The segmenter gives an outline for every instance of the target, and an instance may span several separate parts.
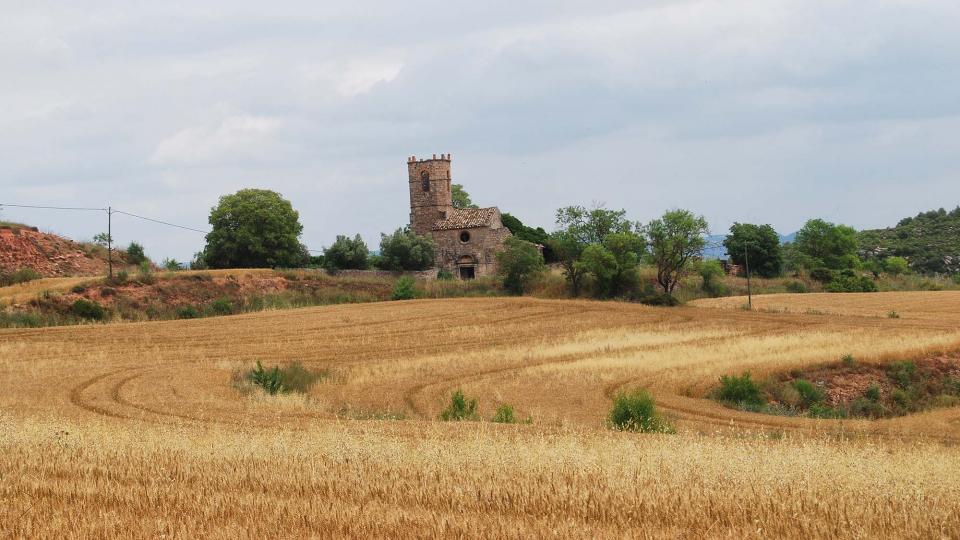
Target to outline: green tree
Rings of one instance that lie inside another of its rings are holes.
[[[509,237],[505,241],[503,250],[497,253],[497,271],[506,289],[513,294],[522,295],[528,288],[530,284],[545,268],[543,258],[536,246],[531,243],[516,237]]]
[[[661,218],[652,221],[644,228],[650,247],[650,260],[657,270],[657,281],[667,295],[672,295],[677,283],[690,272],[692,262],[702,256],[705,243],[704,237],[708,232],[708,226],[705,219],[686,210],[679,209],[666,212]]]
[[[112,243],[112,237],[104,232],[96,234],[93,238],[93,242],[98,245],[106,246]]]
[[[584,246],[591,244],[602,244],[608,234],[634,231],[638,228],[636,223],[626,219],[626,210],[609,210],[599,204],[590,209],[580,206],[571,206],[559,209],[556,214],[556,223],[559,229],[565,231]]]
[[[582,286],[584,277],[589,271],[578,262],[586,246],[577,240],[575,236],[568,232],[561,230],[552,234],[548,240],[548,244],[554,256],[563,268],[564,275],[570,288],[570,294],[574,297],[578,297]]]
[[[642,237],[632,232],[620,232],[606,235],[603,244],[590,244],[584,250],[579,263],[582,268],[594,275],[597,287],[596,294],[600,297],[612,297],[633,292],[639,284],[638,266],[645,249],[645,243]]]
[[[221,197],[217,206],[211,210],[209,220],[212,230],[206,237],[206,247],[203,253],[204,264],[212,268],[229,268],[294,267],[302,265],[307,257],[306,248],[298,241],[303,228],[299,221],[299,215],[289,202],[276,192],[259,189],[243,189],[234,194]]]
[[[859,267],[860,262],[857,256],[858,243],[856,230],[848,226],[834,224],[821,219],[813,219],[806,222],[803,228],[797,233],[796,241],[797,249],[808,259],[805,263],[809,268],[824,267],[836,270]]]
[[[461,184],[452,184],[451,188],[452,204],[454,208],[479,208],[472,201],[469,194],[466,192]]]
[[[719,261],[715,260],[705,260],[699,266],[699,272],[702,279],[702,290],[711,296],[716,297],[723,296],[726,292],[726,288],[720,279],[725,275],[724,270]]]
[[[897,256],[886,257],[883,264],[884,269],[888,274],[896,276],[899,275],[909,273],[910,270],[909,263],[905,258]]]
[[[435,254],[435,247],[431,238],[419,235],[407,228],[400,228],[390,235],[381,234],[379,267],[386,270],[397,271],[412,271],[425,270],[434,266]]]
[[[549,243],[550,235],[541,227],[534,228],[524,225],[521,220],[509,213],[502,213],[501,220],[504,226],[508,228],[514,236],[526,241],[544,246],[543,256],[546,263],[556,262],[552,249]]]
[[[735,264],[745,267],[748,256],[750,272],[767,278],[777,277],[781,275],[783,267],[783,256],[778,235],[770,225],[761,225],[734,223],[730,228],[730,234],[725,238],[723,243],[731,260]]]
[[[143,246],[135,242],[132,242],[126,250],[127,260],[129,264],[139,265],[147,260]]]
[[[341,234],[337,236],[335,242],[324,250],[324,263],[327,268],[333,270],[358,269],[364,269],[368,268],[369,249],[358,233],[354,238],[350,238]]]

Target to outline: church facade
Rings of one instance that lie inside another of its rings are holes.
[[[415,156],[408,157],[408,173],[410,197],[410,227],[415,233],[433,238],[436,248],[436,265],[461,279],[471,279],[496,273],[496,254],[503,249],[504,242],[512,233],[501,223],[501,214],[499,208],[454,208],[452,202],[451,154],[434,155],[429,159],[419,159]]]

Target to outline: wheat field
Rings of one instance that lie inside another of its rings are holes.
[[[736,299],[671,309],[619,303],[505,298],[412,301],[323,307],[194,320],[0,331],[0,536],[39,538],[520,537],[845,537],[956,538],[960,533],[960,413],[957,407],[879,421],[775,417],[730,410],[703,397],[720,375],[748,370],[761,374],[832,361],[847,353],[869,363],[960,351],[960,293],[778,296],[751,313]],[[636,387],[648,388],[678,431],[672,435],[617,433],[604,427],[613,394]],[[232,379],[259,360],[268,365],[297,361],[328,375],[305,394],[274,396],[238,391]],[[455,388],[479,400],[481,417],[489,419],[499,404],[511,404],[530,424],[437,421],[438,414]]]

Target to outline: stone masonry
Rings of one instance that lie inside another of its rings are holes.
[[[408,167],[410,198],[410,227],[417,234],[432,237],[436,246],[436,265],[463,279],[496,274],[496,253],[502,250],[504,241],[512,233],[501,223],[501,214],[498,208],[462,209],[454,208],[452,204],[452,183],[450,169],[451,159],[449,154],[434,155],[431,159],[417,159],[415,155],[408,158]]]

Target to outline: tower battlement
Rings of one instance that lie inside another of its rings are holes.
[[[413,163],[421,163],[431,161],[451,161],[451,154],[448,153],[446,154],[441,153],[438,159],[437,154],[433,154],[432,158],[428,158],[418,159],[416,155],[412,155],[408,157],[408,164]]]

